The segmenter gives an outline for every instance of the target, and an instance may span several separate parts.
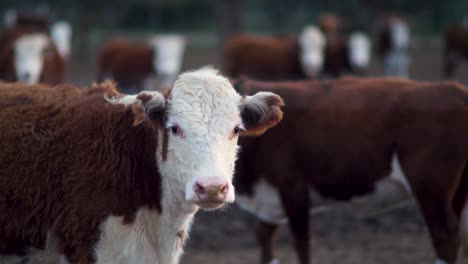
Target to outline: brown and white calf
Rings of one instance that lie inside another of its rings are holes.
[[[316,77],[321,71],[323,66],[324,60],[325,38],[322,32],[315,26],[309,26],[297,37],[272,37],[249,35],[244,34],[231,37],[224,43],[223,52],[223,72],[233,78],[245,75],[254,78],[269,80],[303,79],[309,77]]]
[[[322,76],[330,76],[335,77],[345,73],[364,73],[370,61],[370,41],[365,34],[357,32],[348,36],[337,34],[324,35],[318,28],[312,26],[306,28],[299,37],[265,37],[249,35],[242,35],[234,36],[225,43],[223,57],[223,69],[226,74],[233,78],[245,75],[254,78],[266,80],[287,80],[311,78]]]
[[[236,93],[229,81],[212,70],[183,73],[167,93],[143,92],[136,95],[119,94],[112,83],[95,84],[84,90],[65,85],[55,87],[6,84],[0,87],[0,189],[0,263],[15,263],[29,261],[33,263],[103,263],[150,263],[177,264],[193,218],[199,208],[212,210],[234,201],[234,189],[231,182],[238,148],[238,135],[259,135],[282,119],[281,98],[269,92],[243,97]]]
[[[281,96],[287,105],[283,108],[285,116],[281,123],[260,138],[245,138],[240,141],[241,151],[234,180],[239,204],[255,214],[260,221],[257,237],[262,249],[262,263],[271,263],[274,259],[274,236],[278,225],[288,221],[294,240],[300,263],[309,263],[309,209],[321,206],[320,198],[348,201],[355,197],[383,190],[404,190],[415,198],[427,225],[439,264],[455,264],[459,250],[462,216],[468,197],[468,88],[455,82],[429,83],[387,78],[343,78],[330,81],[264,82],[249,80],[240,80],[236,85],[241,94],[248,94],[263,90],[273,92]],[[379,193],[384,203],[386,197]]]
[[[157,35],[149,40],[148,43],[141,43],[133,42],[120,38],[115,38],[104,43],[98,54],[98,79],[102,79],[110,78],[116,81],[119,85],[120,89],[127,92],[136,93],[142,90],[153,90],[172,85],[181,69],[186,41],[185,38],[179,35]]]
[[[16,27],[5,30],[0,37],[0,79],[4,81],[13,82],[18,81],[26,84],[45,83],[53,85],[64,82],[65,68],[65,64],[64,60],[59,53],[52,39],[46,33],[34,31],[34,29],[22,27]]]

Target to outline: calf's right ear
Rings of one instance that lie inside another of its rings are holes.
[[[164,121],[164,116],[166,103],[166,99],[161,93],[152,91],[151,92],[143,91],[138,94],[137,97],[141,102],[144,108],[145,113],[148,118],[152,120],[161,125],[163,125]]]
[[[271,92],[259,92],[252,96],[244,96],[241,106],[241,116],[245,129],[241,134],[244,136],[258,136],[262,134],[267,130],[277,124],[283,118],[283,113],[280,107],[284,105],[284,103],[281,97]]]

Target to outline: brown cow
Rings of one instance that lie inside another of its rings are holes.
[[[282,119],[281,98],[269,92],[243,97],[235,92],[228,80],[213,70],[201,70],[180,75],[173,88],[164,95],[158,92],[142,92],[136,95],[119,94],[112,83],[96,84],[82,91],[75,87],[64,85],[52,88],[46,86],[0,85],[0,209],[0,262],[5,263],[65,263],[141,263],[177,264],[182,251],[184,242],[194,215],[199,208],[212,210],[234,201],[234,189],[231,182],[238,148],[237,141],[240,134],[253,136],[261,134]]]
[[[452,25],[447,28],[444,35],[444,78],[452,78],[454,74],[459,63],[464,59],[468,59],[468,26],[461,24]]]
[[[234,78],[243,75],[265,80],[289,80],[320,76],[335,77],[345,73],[362,74],[366,72],[370,59],[370,41],[365,34],[357,32],[349,36],[338,34],[330,34],[325,36],[313,26],[305,30],[299,38],[285,37],[264,37],[249,35],[242,35],[234,36],[225,43],[223,57],[223,70],[229,76]]]
[[[29,84],[38,83],[58,84],[64,82],[65,72],[65,64],[64,60],[59,53],[55,45],[49,36],[45,33],[38,31],[34,28],[17,26],[12,28],[7,29],[0,34],[0,80],[11,82],[18,81]]]
[[[184,37],[177,35],[157,35],[147,43],[132,42],[122,38],[115,38],[104,43],[98,55],[98,79],[102,80],[108,78],[114,79],[125,92],[136,93],[142,90],[154,90],[160,87],[164,87],[172,85],[180,71],[182,63],[182,58],[185,46],[185,41]],[[156,77],[158,79],[155,84]]]
[[[250,80],[238,81],[237,86],[240,93],[248,94],[263,90],[275,92],[284,98],[286,105],[284,109],[285,119],[276,127],[258,139],[246,138],[239,141],[242,148],[234,184],[238,193],[237,200],[241,206],[256,214],[260,222],[257,236],[262,248],[262,263],[269,263],[274,257],[273,240],[277,225],[287,220],[293,235],[300,263],[309,263],[309,208],[319,206],[317,197],[346,201],[356,196],[372,193],[393,182],[411,194],[418,203],[428,228],[439,263],[455,264],[459,248],[461,215],[468,197],[468,88],[455,82],[431,83],[385,78],[343,78],[330,81],[307,81],[270,83]]]
[[[302,79],[308,77],[314,77],[318,75],[322,69],[324,58],[325,38],[318,28],[312,26],[306,28],[298,38],[292,37],[265,37],[250,35],[241,35],[233,36],[225,42],[223,50],[223,72],[233,78],[242,75],[269,80],[296,79]]]

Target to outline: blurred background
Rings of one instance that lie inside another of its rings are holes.
[[[468,22],[468,0],[394,0],[390,1],[372,0],[168,0],[39,0],[0,0],[0,15],[5,16],[9,10],[33,10],[47,15],[51,21],[66,20],[71,24],[73,31],[71,52],[66,69],[66,81],[82,87],[96,80],[96,64],[99,47],[109,38],[117,36],[139,41],[143,41],[153,34],[174,33],[185,35],[187,42],[182,64],[182,70],[192,69],[208,64],[221,67],[221,48],[224,40],[235,33],[247,32],[265,35],[296,35],[307,25],[315,23],[317,18],[324,13],[333,13],[341,19],[342,32],[363,31],[372,37],[375,22],[381,14],[392,13],[405,18],[411,28],[411,41],[409,52],[411,57],[410,78],[435,81],[443,79],[442,70],[443,47],[442,34],[449,24]],[[350,207],[339,207],[314,216],[312,223],[312,261],[317,264],[334,263],[428,263],[433,260],[434,255],[425,226],[414,205],[409,204],[386,213],[369,216],[364,216]],[[196,218],[182,263],[192,264],[199,263],[258,263],[259,253],[254,234],[255,218],[233,205],[221,212],[199,213]],[[278,244],[280,260],[284,263],[296,263],[295,256],[287,231],[284,227],[280,233]],[[453,78],[468,85],[468,67],[465,62],[457,71]],[[368,75],[383,75],[382,65],[373,54]]]
[[[183,62],[183,69],[189,69],[207,64],[220,65],[219,49],[224,38],[236,32],[248,32],[266,34],[297,34],[307,25],[315,22],[317,17],[324,12],[333,13],[340,17],[343,31],[359,30],[370,33],[377,18],[384,13],[392,13],[400,15],[409,22],[411,30],[411,48],[414,53],[412,57],[411,77],[418,79],[427,79],[436,80],[441,78],[441,35],[448,24],[461,22],[468,14],[468,0],[396,0],[390,1],[368,0],[318,0],[314,1],[306,0],[285,1],[281,0],[143,0],[116,0],[112,1],[78,0],[39,0],[0,0],[0,15],[12,9],[23,10],[34,10],[48,14],[52,21],[63,19],[71,23],[73,30],[72,55],[66,79],[76,84],[85,85],[95,79],[95,65],[97,48],[109,37],[122,36],[142,40],[155,33],[180,33],[188,37],[187,47]],[[419,62],[432,73],[420,72]],[[376,64],[372,69],[377,75],[380,70]],[[463,80],[462,75],[457,77]]]

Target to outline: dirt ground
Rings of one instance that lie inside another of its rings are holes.
[[[404,264],[434,263],[434,255],[426,228],[415,206],[411,205],[377,217],[364,219],[351,208],[327,212],[314,216],[311,222],[312,228],[312,243],[311,247],[312,263],[319,264],[345,263],[354,264],[393,264],[397,263]],[[255,220],[252,216],[233,205],[219,212],[201,212],[197,214],[189,240],[186,246],[186,251],[181,263],[188,264],[201,264],[212,263],[223,264],[246,263],[259,263],[259,252],[254,235]],[[423,49],[415,48],[412,53],[411,77],[418,80],[441,81],[441,50],[437,48]],[[94,59],[81,59],[70,65],[68,80],[76,85],[85,86],[95,79],[95,70]],[[184,63],[184,69],[193,69],[206,64],[219,65],[219,57],[217,51],[212,49],[192,48],[187,51]],[[277,243],[279,260],[283,263],[297,263],[288,233],[287,226],[283,226],[280,230],[280,234]],[[468,85],[468,62],[457,70],[456,79]],[[381,67],[376,61],[371,68],[371,75],[377,75],[382,72]],[[461,263],[468,263],[468,257],[464,257]],[[90,52],[89,57],[95,56]]]

